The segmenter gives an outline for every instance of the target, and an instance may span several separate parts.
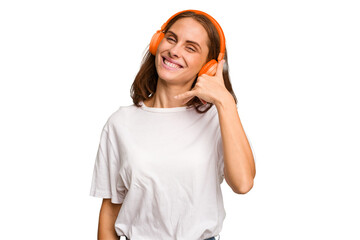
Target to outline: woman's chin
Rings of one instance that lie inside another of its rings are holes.
[[[161,72],[163,71],[159,72],[158,73],[159,78],[165,81],[177,81],[175,80],[182,78],[177,74],[166,72]]]

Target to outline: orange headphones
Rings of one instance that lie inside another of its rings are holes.
[[[221,27],[217,21],[212,17],[206,13],[201,11],[195,10],[185,10],[179,12],[175,14],[171,17],[162,25],[160,30],[157,31],[153,36],[150,43],[149,50],[152,55],[156,55],[156,52],[159,44],[164,37],[164,30],[169,22],[173,18],[181,13],[189,11],[206,16],[214,25],[217,30],[218,33],[220,38],[220,52],[218,56],[217,61],[214,59],[211,60],[204,65],[199,72],[198,76],[205,74],[212,76],[214,76],[216,72],[217,64],[220,61],[224,58],[225,52],[225,37]]]

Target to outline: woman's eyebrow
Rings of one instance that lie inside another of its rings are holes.
[[[187,43],[191,43],[198,46],[201,51],[201,47],[200,44],[197,43],[197,42],[189,40],[186,40]],[[173,32],[169,30],[169,31],[166,32],[169,33],[175,36],[176,40],[178,38],[176,34]]]

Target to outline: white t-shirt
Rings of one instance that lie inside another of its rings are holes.
[[[134,105],[122,106],[109,117],[102,131],[94,168],[90,196],[105,198],[111,198],[111,202],[122,205],[115,223],[115,230],[119,236],[126,236],[132,240],[202,240],[218,235],[222,229],[226,213],[224,207],[222,193],[220,185],[224,178],[224,167],[221,134],[217,110],[215,104],[204,114],[197,113],[195,108],[180,107],[170,108],[156,108],[148,107],[141,102],[141,108]]]

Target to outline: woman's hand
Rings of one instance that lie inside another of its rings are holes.
[[[189,101],[196,96],[205,104],[207,102],[215,104],[221,99],[224,94],[230,94],[228,90],[226,89],[222,73],[223,73],[223,67],[225,60],[221,60],[217,65],[216,75],[211,76],[203,74],[197,78],[197,81],[193,89],[184,93],[183,93],[173,97],[177,99],[182,100],[182,104],[186,104]]]

